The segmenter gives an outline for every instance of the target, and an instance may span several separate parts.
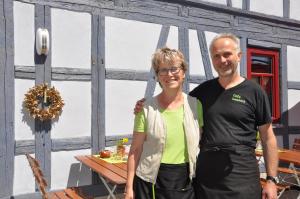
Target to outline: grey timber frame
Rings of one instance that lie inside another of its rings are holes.
[[[146,88],[145,95],[143,96],[147,97],[152,96],[154,93],[156,85],[156,79],[155,77],[156,75],[154,70],[151,66],[150,72],[148,76],[147,86]],[[159,40],[157,44],[157,49],[164,47],[166,44],[166,43],[168,36],[170,28],[169,26],[162,26],[162,28],[160,34]]]
[[[42,170],[48,183],[51,185],[51,121],[42,121],[35,119],[35,158],[39,161],[41,170]],[[35,53],[35,84],[38,85],[44,83],[51,85],[51,52],[47,57],[44,55],[39,55]],[[50,6],[39,5],[35,5],[35,32],[39,27],[46,28],[51,32],[50,10]],[[37,187],[36,185],[36,190],[38,190]]]
[[[282,131],[282,133],[283,143],[286,145],[284,146],[288,146],[289,141],[289,137],[288,114],[288,90],[285,88],[288,88],[287,73],[287,67],[283,67],[286,66],[287,66],[287,47],[286,45],[282,45],[280,49],[280,62],[281,60],[280,67],[281,65],[280,69],[281,79],[280,78],[281,86],[281,123],[283,127],[280,131]],[[277,133],[276,130],[275,128],[275,133]]]
[[[220,5],[199,0],[51,0],[16,0],[25,3],[35,4],[35,28],[44,27],[51,31],[51,25],[50,8],[56,8],[90,13],[92,17],[91,69],[59,68],[51,68],[51,51],[47,57],[35,55],[35,66],[14,66],[13,0],[0,0],[0,116],[0,198],[10,198],[13,192],[14,162],[14,156],[29,153],[35,153],[49,183],[51,182],[51,152],[55,151],[87,149],[91,148],[93,154],[107,146],[113,145],[118,136],[105,136],[105,80],[109,79],[122,80],[147,81],[147,88],[144,96],[153,96],[156,84],[153,70],[146,71],[134,70],[105,69],[105,25],[104,20],[106,16],[115,17],[152,23],[161,24],[162,26],[157,48],[163,47],[166,43],[169,32],[171,26],[177,26],[179,31],[179,48],[185,55],[187,62],[189,62],[189,45],[188,30],[193,29],[197,31],[198,39],[205,71],[205,76],[191,75],[187,72],[184,90],[189,91],[188,83],[194,83],[199,84],[213,77],[205,35],[205,31],[220,33],[225,32],[232,32],[241,38],[241,48],[244,54],[241,64],[241,74],[246,77],[247,67],[246,50],[249,45],[280,50],[281,100],[282,123],[275,128],[276,134],[282,136],[284,147],[288,147],[289,141],[289,134],[300,134],[300,127],[288,127],[288,104],[287,93],[288,89],[300,90],[300,82],[287,81],[287,45],[300,47],[300,22],[289,18],[289,0],[283,0],[283,17],[270,16],[249,11],[250,7],[250,0],[243,0],[243,9],[232,8],[232,0],[227,0],[227,5]],[[51,122],[35,122],[35,140],[21,140],[15,141],[14,128],[14,78],[35,80],[36,84],[47,82],[50,86],[52,80],[61,81],[90,81],[92,86],[91,90],[92,96],[92,121],[91,136],[63,139],[51,139]],[[27,196],[20,196],[21,199]]]
[[[210,60],[209,55],[209,51],[208,49],[206,40],[205,35],[203,31],[197,31],[198,39],[201,52],[203,58],[203,62],[205,73],[205,77],[206,75],[207,80],[212,79],[213,79],[213,75]]]
[[[283,17],[286,18],[290,18],[290,0],[283,0]]]
[[[13,192],[13,182],[14,170],[11,168],[14,168],[14,103],[13,105],[14,97],[14,40],[14,36],[13,29],[14,31],[13,20],[13,1],[9,0],[1,0],[0,3],[0,30],[1,28],[0,35],[0,93],[1,91],[0,100],[0,167],[0,198],[10,198]]]
[[[105,111],[105,59],[104,61],[105,53],[105,48],[104,44],[105,38],[105,20],[104,16],[100,15],[92,15],[92,44],[96,43],[96,49],[92,49],[92,69],[96,75],[92,77],[92,99],[93,99],[92,103],[94,107],[92,109],[92,120],[97,120],[92,122],[92,153],[95,154],[100,150],[105,147],[105,119],[104,115]]]
[[[178,32],[179,46],[179,50],[185,55],[185,59],[188,65],[189,63],[189,38],[188,29],[184,27],[179,27]],[[189,90],[189,85],[188,78],[185,78],[185,80],[183,84],[183,91],[187,92],[188,94]],[[189,68],[185,73],[186,77],[189,77]]]

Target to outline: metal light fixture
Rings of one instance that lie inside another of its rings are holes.
[[[49,50],[50,44],[49,39],[50,41],[49,34],[49,33],[47,29],[42,28],[38,28],[36,32],[36,50],[38,55],[43,55],[41,54],[47,55]]]

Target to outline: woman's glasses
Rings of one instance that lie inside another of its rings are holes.
[[[171,74],[177,74],[181,69],[181,67],[177,67],[174,66],[167,68],[158,69],[158,75],[163,76],[169,75],[168,74],[170,70]]]

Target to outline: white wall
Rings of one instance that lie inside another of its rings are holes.
[[[298,57],[300,53],[300,48],[298,47],[291,46],[287,46],[287,75],[288,81],[299,81],[300,68],[298,62],[299,64]]]
[[[250,11],[260,12],[260,13],[277,16],[282,17],[283,15],[283,0],[251,0],[250,3]]]
[[[32,66],[34,65],[34,47],[35,41],[34,43],[35,38],[34,25],[34,5],[20,2],[14,1],[13,9],[14,13],[14,59],[15,65]]]
[[[86,185],[91,184],[91,174],[90,169],[86,168],[86,167],[81,165],[75,158],[76,155],[82,155],[91,154],[91,150],[87,149],[87,150],[68,151],[52,152],[51,155],[51,188],[52,190],[63,189],[67,187]]]
[[[289,118],[288,122],[289,126],[300,126],[300,122],[299,118],[300,114],[300,90],[296,90],[290,89],[288,91],[288,118]]]
[[[52,81],[52,85],[59,91],[61,96],[64,101],[64,105],[63,110],[60,116],[54,120],[53,119],[51,134],[51,138],[71,138],[85,136],[91,136],[91,82],[60,81]]]
[[[34,80],[15,79],[15,112],[14,117],[15,121],[14,125],[15,133],[15,140],[30,140],[34,139],[34,133],[33,135],[34,129],[34,119],[31,117],[26,109],[23,104],[25,95],[29,89],[33,87],[35,83]]]
[[[207,2],[220,4],[227,5],[227,1],[225,0],[204,0],[202,1],[207,1]]]
[[[200,75],[205,76],[204,66],[203,63],[202,56],[199,44],[199,39],[196,30],[189,30],[189,64],[190,74],[193,75]]]
[[[232,7],[238,8],[242,9],[243,1],[241,0],[231,0],[232,2]]]
[[[14,1],[13,7],[14,15],[14,61],[15,65],[30,66],[34,66],[34,40],[35,36],[34,27],[34,6],[31,4],[22,3]],[[34,84],[34,80],[29,80],[15,79],[15,97],[14,104],[15,102],[14,116],[15,124],[14,122],[15,136],[15,140],[30,140],[34,138],[33,132],[32,130],[34,126],[33,119],[29,115],[23,108],[24,95]],[[26,158],[23,154],[22,156],[15,156],[14,161],[14,176],[13,193],[14,195],[23,194],[35,191],[35,182],[30,168]]]
[[[106,80],[106,85],[105,102],[106,106],[105,117],[106,136],[113,135],[131,134],[133,130],[134,116],[133,111],[136,101],[144,97],[146,86],[146,82],[138,81],[113,80],[112,80]]]
[[[287,77],[288,81],[299,81],[300,68],[298,62],[297,57],[299,56],[300,52],[300,47],[288,46],[287,49]],[[300,91],[298,90],[294,90],[290,89],[289,91],[288,89],[288,103],[289,115],[288,113],[289,119],[289,125],[292,126],[299,126],[300,124],[299,118],[300,112]]]
[[[149,71],[151,66],[151,56],[156,48],[160,33],[161,25],[147,23],[110,17],[105,17],[105,27],[106,25],[105,34],[105,47],[106,45],[105,54],[105,62],[106,68],[123,69],[127,69],[144,70]]]
[[[22,194],[35,192],[35,181],[30,167],[26,157],[25,155],[21,155],[19,156],[15,156],[14,163],[14,178],[13,191],[13,195],[17,195]]]
[[[178,39],[178,27],[174,26],[170,26],[170,29],[167,41],[166,42],[166,46],[170,48],[177,49],[178,49],[179,46],[178,42],[179,44]]]
[[[300,1],[298,0],[290,0],[290,18],[293,19],[300,20],[300,14],[299,16],[300,10]]]
[[[51,48],[52,56],[52,67],[61,67],[84,68],[91,69],[91,15],[87,13],[83,13],[70,11],[59,9],[51,8],[51,30],[52,38],[51,42],[52,46]]]

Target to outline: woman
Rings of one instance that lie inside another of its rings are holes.
[[[199,151],[199,143],[201,128],[203,126],[202,109],[201,103],[195,98],[185,95],[182,90],[187,65],[181,52],[167,48],[162,48],[155,52],[152,59],[152,66],[156,74],[156,77],[163,91],[157,96],[146,99],[143,110],[136,115],[133,135],[133,139],[128,158],[128,175],[126,187],[125,199],[150,199],[154,198],[159,199],[189,199],[194,198],[194,192],[190,182],[195,175],[196,157]]]

